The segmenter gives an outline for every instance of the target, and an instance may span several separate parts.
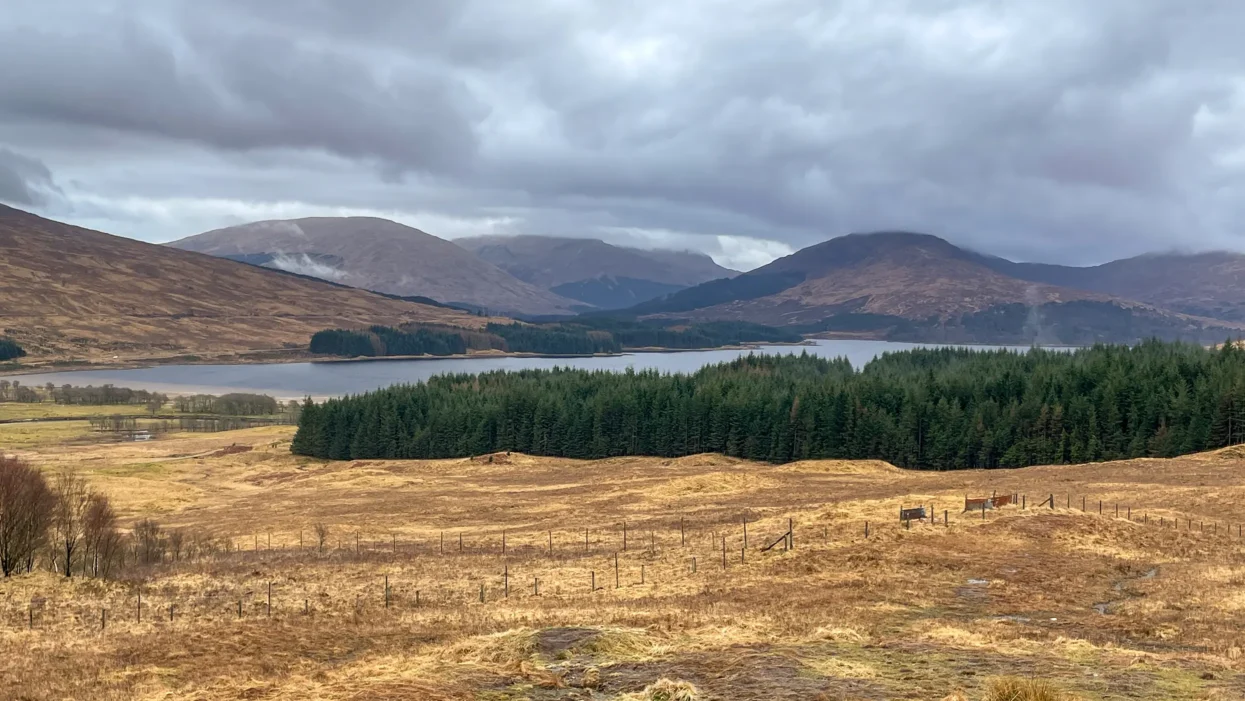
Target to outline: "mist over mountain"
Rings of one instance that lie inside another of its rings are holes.
[[[426,297],[449,304],[457,304],[508,314],[549,315],[571,314],[583,304],[517,278],[448,241],[397,222],[371,217],[321,217],[257,222],[207,232],[169,243],[172,247],[241,260],[394,295]]]

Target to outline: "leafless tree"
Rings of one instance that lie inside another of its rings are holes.
[[[55,498],[41,473],[23,461],[16,458],[0,455],[0,572],[7,577],[23,568],[32,570],[36,553],[45,545],[48,531],[55,505]]]
[[[322,554],[329,535],[329,529],[323,522],[315,524],[314,528],[317,539],[319,551]]]
[[[122,544],[121,536],[117,529],[117,517],[107,497],[97,493],[91,496],[84,520],[84,560],[89,559],[92,576],[99,577],[108,575],[120,553]]]
[[[85,480],[70,469],[58,474],[54,480],[53,491],[55,498],[52,522],[54,534],[53,541],[55,550],[54,560],[57,564],[57,569],[67,577],[71,577],[74,565],[80,557],[85,534],[87,513],[90,506],[92,493]]]
[[[162,530],[158,523],[148,517],[134,524],[132,536],[136,559],[140,564],[150,564],[162,562],[165,544]]]
[[[185,532],[181,529],[173,529],[168,532],[168,544],[171,556],[174,562],[178,561],[182,553],[185,540]]]

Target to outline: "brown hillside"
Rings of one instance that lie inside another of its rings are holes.
[[[892,340],[944,342],[1032,343],[1083,345],[1099,342],[1131,343],[1149,337],[1204,342],[1240,335],[1240,322],[1215,320],[1084,287],[1017,277],[1014,264],[973,253],[934,236],[902,232],[845,235],[804,249],[732,279],[711,281],[634,308],[641,315],[702,320],[732,320],[801,327],[811,332],[864,332]]]
[[[1245,321],[1245,254],[1219,251],[1194,254],[1154,254],[1114,261],[1094,267],[1073,267],[1037,264],[1016,264],[997,259],[987,259],[987,263],[1001,272],[1025,279],[1078,288],[1134,299],[1183,313],[1231,321]]]
[[[523,280],[547,289],[551,289],[565,284],[602,276],[633,278],[682,287],[686,287],[717,279],[735,276],[737,272],[718,265],[708,255],[686,251],[636,249],[612,245],[600,240],[538,236],[481,236],[459,239],[455,243]]]
[[[456,310],[412,303],[235,262],[115,236],[53,221],[16,209],[0,206],[0,328],[26,346],[32,360],[73,357],[93,360],[150,358],[186,354],[223,354],[304,346],[312,333],[325,327],[418,321],[475,326],[484,320]]]
[[[567,314],[576,303],[526,282],[450,242],[393,221],[370,217],[322,217],[258,222],[216,230],[172,242],[169,246],[216,256],[246,258],[250,262],[306,274],[388,294],[427,297],[444,303],[473,305],[502,313],[537,314]]]

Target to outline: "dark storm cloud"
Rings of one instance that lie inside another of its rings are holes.
[[[21,1],[0,23],[0,64],[20,69],[0,72],[0,143],[40,157],[79,186],[69,195],[105,229],[110,217],[147,237],[171,238],[247,217],[341,210],[394,213],[443,236],[489,231],[573,234],[699,246],[744,266],[855,229],[905,228],[928,231],[989,252],[1029,259],[1082,263],[1166,248],[1245,247],[1237,228],[1245,211],[1245,56],[1235,47],[1245,26],[1245,5],[1224,0],[1175,3],[1159,0],[1050,1],[924,0],[639,3],[316,1],[106,3]]]

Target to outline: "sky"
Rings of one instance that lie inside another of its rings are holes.
[[[611,3],[582,0],[212,0],[5,0],[0,32],[0,201],[64,221],[157,243],[252,220],[364,214],[394,219],[447,239],[484,233],[588,236],[636,246],[699,249],[729,267],[749,270],[807,245],[852,232],[903,229],[935,234],[964,246],[1017,260],[1086,265],[1153,251],[1245,248],[1245,4],[1236,0],[696,0]]]

